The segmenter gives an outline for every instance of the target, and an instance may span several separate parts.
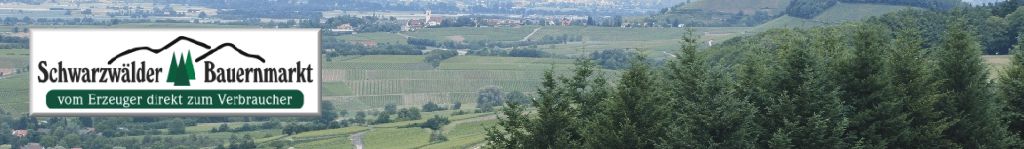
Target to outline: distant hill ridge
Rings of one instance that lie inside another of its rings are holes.
[[[695,14],[695,11],[706,11],[726,13],[737,13],[742,12],[746,15],[750,15],[757,11],[767,12],[775,19],[756,26],[760,29],[775,28],[808,27],[840,23],[850,21],[856,21],[873,16],[879,16],[888,13],[906,9],[947,9],[959,5],[967,4],[958,0],[696,0],[689,3],[684,2],[672,7],[672,11],[666,12],[666,15],[684,14],[688,13]],[[917,6],[919,5],[926,5],[927,7]]]

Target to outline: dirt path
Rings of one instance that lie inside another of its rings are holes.
[[[544,27],[539,27],[534,29],[533,30],[530,34],[529,34],[521,39],[520,41],[525,41],[529,40],[529,38],[539,31],[539,30],[543,28]]]
[[[364,149],[363,138],[365,134],[365,133],[373,130],[372,127],[369,130],[356,133],[349,136],[350,141],[351,140],[354,147],[354,149]]]

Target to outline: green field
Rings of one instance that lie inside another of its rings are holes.
[[[785,10],[791,0],[693,0],[692,3],[682,6],[682,9],[699,9],[719,12],[736,13],[743,10],[746,14],[753,14],[754,11],[763,10],[769,11],[769,13],[774,15],[780,13]]]
[[[441,63],[439,69],[448,70],[515,70],[519,71],[524,70],[530,70],[541,71],[553,68],[557,68],[557,70],[564,70],[563,68],[571,67],[573,60],[571,59],[561,59],[539,58],[528,58],[506,57],[496,57],[474,56],[460,56],[451,58]]]
[[[476,98],[476,92],[483,87],[496,86],[507,92],[513,91],[528,92],[533,92],[539,84],[542,72],[555,66],[559,70],[568,70],[574,61],[570,59],[534,58],[467,56],[457,56],[446,60],[436,69],[422,62],[423,56],[378,55],[374,56],[348,57],[340,58],[324,63],[323,81],[324,100],[333,101],[339,109],[354,110],[360,110],[380,108],[387,104],[395,104],[413,106],[420,106],[428,102],[433,102],[441,104],[450,104],[457,101],[466,104],[472,104]]]
[[[537,46],[541,49],[560,55],[571,55],[586,54],[595,51],[607,49],[622,49],[631,48],[655,51],[647,54],[655,54],[659,55],[664,54],[660,51],[672,52],[680,48],[679,39],[687,32],[687,28],[635,28],[601,27],[563,26],[546,26],[530,37],[533,40],[539,40],[546,36],[577,35],[583,36],[583,41],[579,42],[571,42],[566,44],[544,45]],[[701,36],[700,42],[704,43],[711,40],[719,42],[734,37],[742,35],[751,28],[747,27],[698,27],[692,28],[696,35]]]
[[[458,121],[476,118],[492,115],[494,114],[490,112],[466,114],[454,116],[449,116],[453,111],[444,111],[442,112],[431,112],[423,113],[422,116],[424,119],[408,121],[395,122],[382,124],[373,125],[373,127],[378,128],[391,128],[404,127],[410,124],[426,122],[428,117],[433,117],[436,115],[444,117],[448,117],[450,121]],[[472,111],[472,108],[465,108],[464,111]]]
[[[368,40],[377,42],[378,43],[407,44],[407,39],[399,35],[393,33],[381,32],[376,32],[374,33],[361,33],[348,35],[344,35],[324,37],[325,38],[331,38],[340,40],[351,41],[364,41]]]
[[[197,126],[192,126],[186,127],[186,133],[196,133],[211,132],[212,129],[218,127],[222,124],[226,124],[224,123],[199,123],[195,125]],[[243,125],[248,123],[252,127],[258,127],[258,125],[262,123],[260,122],[234,122],[230,123],[226,123],[231,129],[242,127]]]
[[[432,69],[432,66],[423,62],[424,56],[420,55],[369,55],[365,56],[338,57],[330,59],[332,61],[326,61],[322,63],[322,67],[326,69],[374,69],[397,70],[417,70]]]
[[[419,128],[378,128],[367,133],[364,139],[365,147],[368,148],[395,149],[413,148],[429,144],[430,131],[429,129]]]
[[[457,101],[466,104],[474,103],[479,89],[490,86],[496,86],[507,92],[515,91],[526,92],[534,92],[540,84],[543,72],[554,67],[560,74],[573,68],[574,59],[501,57],[481,56],[458,56],[442,61],[437,69],[421,62],[423,56],[378,55],[372,56],[348,57],[338,58],[324,64],[323,77],[323,88],[324,100],[335,102],[337,108],[349,110],[363,110],[380,108],[387,104],[393,104],[413,106],[420,106],[428,102],[432,102],[440,104],[450,104]],[[614,81],[617,71],[603,70],[602,72]]]
[[[422,63],[425,56],[419,55],[368,55],[366,56],[360,56],[360,57],[344,61],[345,62],[368,63]]]
[[[0,68],[24,68],[28,66],[29,59],[27,56],[17,55],[0,55]]]
[[[438,28],[427,28],[411,32],[403,32],[403,33],[413,37],[420,38],[431,39],[439,41],[444,41],[448,40],[455,41],[474,41],[481,40],[506,41],[518,41],[533,31],[533,29],[539,26],[524,26],[522,27],[496,27],[492,28],[484,27],[460,27]]]
[[[29,53],[29,50],[27,49],[0,49],[0,55],[22,55],[27,57]]]
[[[221,140],[225,140],[231,138],[231,135],[236,135],[236,137],[241,137],[248,134],[255,139],[260,139],[260,138],[276,136],[282,134],[282,129],[264,129],[260,130],[241,132],[228,132],[208,133],[210,132],[204,133],[190,133],[174,135],[151,135],[154,137],[161,137],[178,138],[191,137],[191,135],[194,135],[202,137],[209,137],[210,139]],[[116,137],[116,139],[141,139],[146,136],[134,136]]]
[[[485,128],[494,126],[497,124],[497,120],[488,120],[484,121],[478,121],[461,123],[457,124],[452,124],[448,126],[455,125],[450,129],[446,131],[445,136],[450,140],[422,147],[425,148],[448,149],[457,148],[469,148],[473,146],[484,142],[484,140],[486,137],[486,133]]]
[[[29,62],[29,58],[28,55],[23,53],[19,50],[8,50],[4,51],[0,51],[1,52],[7,52],[5,53],[0,53],[0,68],[17,68],[21,67],[22,68],[27,67]]]
[[[28,81],[29,79],[28,74],[23,73],[6,78],[0,79],[0,110],[8,113],[15,114],[22,114],[28,112]]]
[[[293,147],[297,149],[348,149],[353,148],[352,142],[350,141],[348,137],[333,137],[333,138],[321,140],[314,141],[298,144],[297,144]]]
[[[679,48],[679,38],[688,30],[684,28],[631,28],[609,27],[563,26],[524,26],[522,27],[467,27],[445,28],[429,28],[412,32],[402,32],[410,37],[433,39],[439,41],[463,41],[470,42],[480,40],[509,41],[519,41],[526,37],[535,29],[539,30],[527,39],[536,41],[548,36],[556,37],[565,35],[576,36],[582,36],[583,41],[560,44],[538,45],[537,48],[561,56],[572,56],[584,54],[599,50],[610,49],[622,49],[631,48],[657,51],[650,54],[664,55],[663,51],[673,51]],[[696,34],[702,37],[699,41],[703,43],[709,41],[721,42],[733,37],[740,36],[746,33],[751,27],[698,27],[693,28]],[[360,41],[369,40],[381,43],[389,43],[406,44],[406,40],[402,35],[391,33],[360,33],[362,34],[333,36],[325,37],[349,41]],[[418,64],[403,63],[399,64],[394,63],[365,65],[335,65],[336,67],[362,69],[383,68],[397,68],[412,69],[417,68]]]
[[[369,127],[359,126],[352,126],[343,128],[322,130],[305,132],[290,136],[268,137],[256,140],[266,145],[269,142],[277,140],[289,141],[295,143],[292,147],[301,148],[351,148],[353,145],[349,137],[354,134],[361,132],[366,132],[363,137],[364,145],[368,148],[414,148],[418,147],[431,148],[459,148],[466,147],[478,144],[483,141],[484,128],[494,126],[495,122],[493,113],[478,113],[449,116],[455,111],[450,110],[446,111],[430,112],[423,113],[423,117],[431,117],[438,115],[448,117],[453,123],[444,127],[445,135],[449,137],[449,141],[442,142],[434,144],[429,144],[429,134],[430,130],[416,127],[406,128],[402,128],[411,124],[422,123],[426,121],[426,119],[407,121],[403,121],[373,125]]]
[[[271,142],[287,142],[292,147],[303,149],[311,148],[322,149],[349,148],[353,147],[349,139],[349,135],[368,130],[368,127],[358,126],[351,126],[349,127],[320,130],[305,132],[289,136],[284,135],[268,136],[256,136],[255,142],[261,146],[260,148],[270,148]]]
[[[292,135],[291,137],[299,140],[308,138],[331,137],[338,137],[338,135],[345,135],[352,134],[357,132],[369,130],[368,129],[367,127],[357,126],[352,126],[350,127],[331,129],[321,130],[299,133],[300,134]]]

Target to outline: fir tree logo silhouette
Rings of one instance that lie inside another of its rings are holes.
[[[264,58],[258,55],[248,53],[238,48],[232,43],[223,43],[214,48],[209,45],[186,36],[179,36],[164,46],[158,49],[154,49],[147,46],[133,48],[123,51],[112,58],[106,63],[111,64],[121,57],[138,51],[149,51],[156,54],[166,50],[172,46],[183,40],[204,48],[210,50],[195,59],[192,59],[191,50],[187,51],[187,56],[182,53],[174,53],[172,56],[166,81],[174,84],[174,86],[191,86],[190,80],[195,80],[195,72],[193,62],[198,62],[217,52],[218,51],[223,48],[231,48],[242,56],[259,60],[262,64],[266,62]]]
[[[166,82],[170,82],[174,83],[174,86],[190,86],[190,80],[195,80],[195,73],[192,60],[191,52],[189,50],[187,57],[183,56],[176,58],[176,55],[172,55],[171,63],[168,69],[168,74]]]

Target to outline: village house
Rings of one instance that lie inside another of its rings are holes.
[[[501,26],[514,27],[520,26],[522,25],[522,21],[515,19],[486,19],[483,21],[486,26],[492,26],[497,27]]]
[[[438,26],[444,21],[444,17],[440,16],[432,16],[432,12],[429,10],[428,9],[425,13],[425,19],[424,17],[425,23],[425,27],[429,27]]]
[[[21,138],[26,137],[29,135],[29,131],[27,130],[21,129],[23,130],[12,130],[11,135],[17,137]]]
[[[414,19],[412,20],[408,20],[404,26],[402,27],[402,31],[415,31],[416,29],[420,29],[424,27],[424,25],[423,20]]]
[[[334,28],[330,29],[331,32],[339,34],[353,34],[355,33],[354,28],[350,25],[352,24],[345,23],[347,24],[342,24],[337,26]]]
[[[353,41],[357,44],[361,45],[365,47],[371,47],[369,48],[377,47],[378,43],[376,41],[372,40],[360,40],[358,41]]]

